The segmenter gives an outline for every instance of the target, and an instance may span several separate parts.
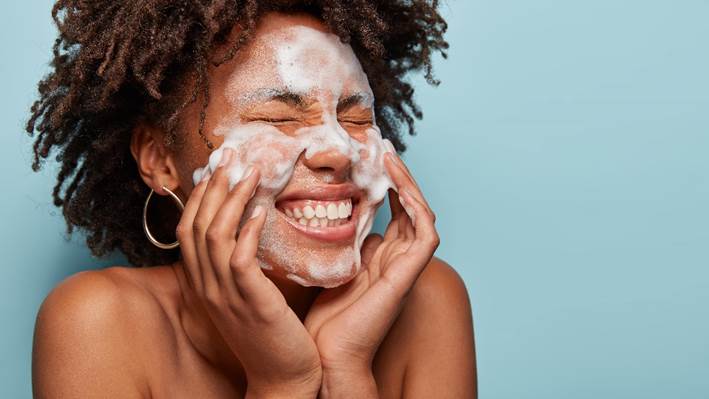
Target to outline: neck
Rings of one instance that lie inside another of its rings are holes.
[[[176,277],[180,292],[180,297],[178,305],[178,312],[181,324],[185,333],[197,351],[211,363],[222,369],[229,370],[241,369],[240,363],[229,348],[226,342],[228,338],[221,335],[215,326],[211,318],[207,313],[202,302],[188,283],[182,261],[178,261],[171,265]],[[267,275],[283,295],[287,303],[302,322],[316,297],[322,291],[322,287],[303,287],[289,280]]]

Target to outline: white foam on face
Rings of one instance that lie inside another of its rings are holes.
[[[301,285],[331,288],[349,281],[361,269],[360,250],[364,239],[371,229],[377,207],[390,187],[394,187],[383,165],[384,152],[395,152],[391,142],[382,138],[378,126],[366,129],[364,138],[354,139],[337,121],[337,105],[348,83],[373,98],[365,75],[351,47],[342,43],[336,36],[303,25],[285,27],[262,36],[274,58],[277,80],[275,87],[284,87],[289,91],[315,97],[322,105],[322,124],[300,128],[291,135],[287,135],[274,126],[264,122],[227,122],[218,126],[212,133],[225,136],[222,145],[210,155],[208,164],[194,171],[193,180],[196,185],[207,171],[214,172],[226,147],[235,151],[232,163],[228,170],[230,188],[236,184],[250,165],[260,169],[261,177],[259,193],[252,202],[274,211],[275,196],[286,187],[292,176],[295,165],[302,152],[307,160],[321,152],[336,151],[349,158],[351,165],[351,178],[353,183],[366,191],[367,195],[358,204],[359,213],[356,223],[356,234],[352,247],[333,258],[301,253],[294,254],[297,248],[290,248],[267,234],[260,239],[259,251],[273,254],[277,261],[270,264],[260,259],[263,268],[280,268],[286,270],[286,277]],[[266,223],[275,223],[273,217],[269,216]],[[239,97],[233,100],[238,106]],[[243,84],[238,80],[235,85]]]

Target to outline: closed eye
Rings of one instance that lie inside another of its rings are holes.
[[[264,117],[261,117],[257,118],[249,118],[248,121],[251,122],[263,122],[271,124],[295,123],[300,122],[300,120],[293,118],[276,118]]]
[[[364,126],[372,124],[372,120],[366,119],[361,120],[355,119],[340,119],[339,122],[341,123],[345,123],[352,124],[360,126]]]

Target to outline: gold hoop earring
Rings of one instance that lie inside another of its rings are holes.
[[[149,241],[154,245],[159,248],[164,249],[171,249],[175,248],[179,246],[179,240],[169,244],[163,243],[157,240],[151,233],[148,227],[147,219],[147,215],[148,205],[151,198],[154,192],[152,188],[149,194],[146,199],[143,211],[143,228],[146,235]],[[184,209],[184,204],[176,194],[164,186],[161,188],[166,191],[170,195],[174,201],[179,207],[182,212]]]

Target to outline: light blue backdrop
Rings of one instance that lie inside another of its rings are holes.
[[[437,213],[442,241],[438,254],[459,270],[469,288],[474,310],[481,398],[709,398],[709,23],[709,1],[603,0],[590,1],[542,0],[456,1],[443,6],[449,21],[450,60],[436,63],[443,84],[435,90],[418,83],[418,99],[427,115],[405,156]],[[91,258],[78,238],[65,242],[63,221],[50,202],[53,170],[35,174],[30,169],[30,142],[21,131],[40,76],[46,72],[54,31],[49,19],[50,1],[5,2],[0,27],[2,92],[0,96],[2,159],[0,225],[2,248],[0,397],[8,398],[30,397],[30,354],[34,318],[41,300],[58,281],[76,271],[121,262],[121,257],[99,261]]]

